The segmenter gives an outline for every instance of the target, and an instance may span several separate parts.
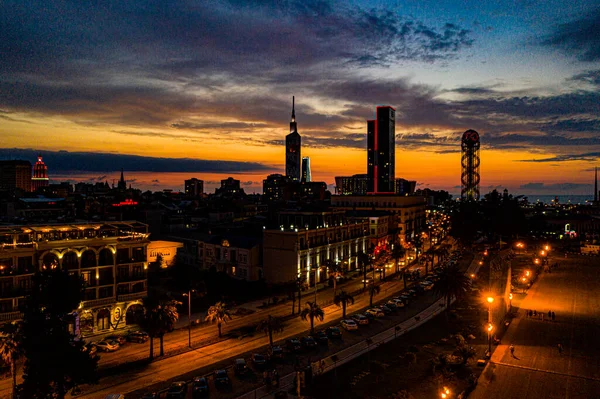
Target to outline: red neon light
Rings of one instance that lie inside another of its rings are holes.
[[[374,136],[375,136],[374,141],[374,149],[375,153],[374,164],[375,164],[374,169],[374,192],[377,193],[378,191],[378,159],[379,161],[378,154],[378,115],[376,115],[376,118],[374,124],[375,133]]]
[[[391,106],[377,106],[377,109],[384,108],[389,108],[395,111],[397,110],[393,107]]]
[[[111,205],[117,207],[124,206],[129,206],[138,205],[138,202],[131,199],[125,199],[127,200],[114,204]]]

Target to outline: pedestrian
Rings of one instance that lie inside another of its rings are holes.
[[[536,317],[537,317],[537,312],[535,309],[533,312],[533,316]]]
[[[529,310],[529,317],[532,318],[533,316],[533,311],[531,310]]]
[[[552,313],[549,309],[548,314],[548,320],[551,320],[552,314]]]
[[[563,347],[561,343],[558,343],[557,348],[558,346],[559,355],[562,356]]]
[[[509,347],[511,355],[514,359],[515,356],[514,355],[515,348],[513,344],[512,343]]]
[[[551,320],[554,321],[555,321],[555,312],[552,312],[551,316]]]

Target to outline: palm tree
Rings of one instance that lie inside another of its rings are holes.
[[[314,321],[315,317],[318,321],[324,321],[324,312],[322,308],[316,303],[307,301],[305,307],[300,314],[302,320],[306,321],[310,319],[311,329],[311,334],[314,334]]]
[[[0,357],[10,368],[12,380],[12,397],[14,398],[16,394],[17,380],[17,363],[22,354],[21,348],[19,342],[19,328],[15,326],[11,332],[6,332],[5,336],[0,341]]]
[[[379,294],[381,289],[379,285],[375,285],[374,282],[369,285],[370,307],[371,306],[373,306],[373,296]]]
[[[340,264],[339,264],[331,259],[327,259],[324,263],[324,265],[327,269],[329,277],[333,279],[334,292],[334,296],[336,295],[337,291],[337,279],[338,277],[342,277],[344,273],[344,271]]]
[[[434,285],[434,292],[446,299],[446,318],[453,297],[457,299],[462,298],[470,287],[471,283],[470,279],[456,266],[450,266],[442,269],[439,275],[439,279]]]
[[[149,358],[151,361],[154,357],[154,338],[158,337],[160,333],[160,324],[157,309],[159,305],[158,298],[151,293],[149,296],[144,297],[142,301],[142,305],[144,309],[144,313],[140,320],[140,327],[149,335],[150,347],[150,353]]]
[[[366,274],[368,266],[371,264],[371,256],[361,251],[357,253],[357,257],[361,268],[362,268],[363,274],[363,289],[367,290],[366,289],[366,280],[367,282]]]
[[[404,285],[404,289],[408,288],[407,287],[407,283],[408,275],[407,270],[405,267],[402,272],[403,281]]]
[[[268,315],[267,319],[263,319],[257,326],[257,331],[263,331],[269,338],[270,346],[273,346],[273,332],[283,332],[284,328],[283,322],[281,318],[277,317],[273,317],[270,315]]]
[[[227,319],[232,320],[230,312],[226,309],[226,305],[222,302],[218,302],[213,306],[208,309],[208,313],[205,320],[211,322],[211,323],[216,322],[218,327],[219,337],[220,339],[222,336],[221,327],[222,323],[226,323]]]
[[[354,304],[354,297],[349,294],[346,291],[342,290],[339,294],[335,295],[333,301],[336,306],[341,307],[342,307],[343,315],[344,320],[346,317],[346,307],[350,304]]]
[[[159,356],[164,356],[164,347],[163,343],[164,339],[164,335],[168,332],[173,331],[175,324],[179,318],[179,314],[176,306],[181,304],[181,302],[172,300],[160,304],[156,311],[156,316],[159,329],[158,328],[158,333],[160,348]]]
[[[306,279],[307,278],[303,275],[299,274],[296,279],[295,283],[296,285],[296,289],[298,293],[298,313],[302,312],[301,311],[301,301],[302,289],[305,283]]]
[[[397,274],[399,272],[398,261],[403,257],[404,257],[406,252],[404,248],[400,243],[396,242],[393,249],[392,250],[392,257],[395,261],[395,268]]]

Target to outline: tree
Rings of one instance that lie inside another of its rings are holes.
[[[363,289],[366,290],[367,280],[367,279],[366,275],[368,266],[371,264],[371,259],[370,255],[364,252],[360,251],[357,255],[358,260],[359,264],[362,269],[363,273]]]
[[[464,344],[457,346],[457,347],[454,353],[454,354],[462,357],[463,361],[462,364],[465,365],[468,363],[468,360],[476,357],[477,353],[473,347],[465,344]]]
[[[305,308],[301,311],[300,315],[302,320],[305,321],[309,320],[311,326],[310,328],[311,334],[314,334],[314,320],[323,321],[324,319],[324,312],[322,308],[316,303],[307,301]]]
[[[173,331],[175,324],[179,318],[177,307],[181,302],[172,300],[161,303],[156,310],[156,314],[158,329],[158,334],[160,346],[160,351],[159,356],[164,356],[164,348],[163,344],[164,336],[167,332]]]
[[[76,275],[69,275],[67,271],[56,269],[40,271],[32,277],[32,290],[24,303],[20,344],[25,361],[22,385],[18,386],[19,397],[37,399],[54,398],[63,399],[69,390],[76,388],[78,385],[96,383],[98,379],[97,374],[98,355],[91,356],[85,348],[83,340],[74,340],[68,328],[69,323],[74,323],[75,313],[84,297],[84,281]]]
[[[296,293],[298,291],[297,286],[296,280],[293,280],[286,284],[286,287],[290,298],[291,296],[292,302],[292,313],[290,314],[294,315],[295,313]]]
[[[22,352],[19,340],[20,340],[20,330],[18,325],[14,324],[9,324],[3,327],[4,336],[0,340],[0,357],[10,368],[12,380],[12,397],[16,398],[17,385],[16,381],[17,375],[17,363],[22,355]]]
[[[416,261],[418,264],[419,260],[419,253],[421,249],[423,242],[422,244],[422,239],[420,234],[417,234],[415,237],[413,242],[416,249]]]
[[[470,279],[455,265],[446,267],[441,270],[438,281],[434,285],[434,292],[446,299],[446,318],[453,297],[459,299],[464,296],[467,291],[470,287],[471,283]]]
[[[343,315],[344,320],[346,317],[346,307],[350,304],[354,304],[354,297],[349,294],[345,291],[341,289],[340,293],[335,296],[334,297],[333,301],[336,306],[341,307],[342,307]]]
[[[373,296],[379,294],[381,289],[379,285],[375,285],[373,281],[369,286],[370,305],[371,306],[373,306]]]
[[[301,300],[302,290],[304,286],[306,279],[304,275],[299,274],[297,277],[295,282],[298,295],[298,313],[302,312],[301,311]]]
[[[219,337],[220,338],[222,337],[222,333],[221,329],[222,323],[226,323],[227,321],[232,319],[231,315],[225,304],[222,302],[218,302],[212,306],[208,309],[208,313],[205,320],[212,323],[216,322],[218,327]]]
[[[399,259],[400,259],[405,256],[406,251],[405,250],[403,246],[398,242],[396,242],[392,251],[391,255],[395,262],[395,269],[397,274],[399,271],[399,266],[398,268],[399,263]]]
[[[278,317],[273,317],[270,315],[268,315],[267,319],[263,319],[258,325],[256,329],[265,333],[265,335],[268,335],[269,339],[270,346],[273,346],[273,333],[283,332],[284,326],[282,319]]]
[[[342,277],[344,274],[344,270],[341,266],[341,265],[331,259],[327,259],[324,263],[324,265],[327,269],[329,277],[330,278],[332,278],[333,282],[334,292],[334,296],[336,295],[337,291],[337,279],[338,277]]]

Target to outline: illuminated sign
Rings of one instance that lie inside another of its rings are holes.
[[[131,206],[138,205],[138,202],[131,199],[125,199],[127,200],[114,204],[111,205],[117,207],[126,206]]]

